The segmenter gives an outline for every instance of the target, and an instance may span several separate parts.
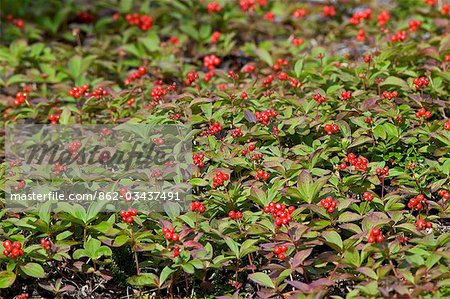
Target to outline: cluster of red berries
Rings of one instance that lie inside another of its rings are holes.
[[[162,233],[163,232],[165,238],[170,241],[177,242],[179,239],[179,235],[176,233],[174,228],[171,229],[166,227],[162,229]]]
[[[277,256],[278,258],[282,260],[286,258],[285,253],[287,250],[288,249],[286,245],[282,245],[280,246],[275,246],[273,251]]]
[[[153,19],[151,16],[145,15],[139,15],[138,13],[135,13],[131,14],[127,14],[125,18],[127,22],[131,25],[137,26],[138,27],[143,31],[147,31],[152,28],[153,24]]]
[[[252,144],[250,144],[247,148],[247,149],[242,150],[241,153],[243,156],[247,155],[248,152],[253,152],[251,151],[255,150],[256,146],[254,143]],[[260,160],[258,159],[252,159],[255,160]]]
[[[163,172],[160,170],[153,170],[151,174],[151,177],[155,178],[159,178],[163,176]]]
[[[127,202],[131,201],[130,193],[129,193],[127,188],[125,187],[120,187],[119,189],[119,193],[121,197],[125,198],[125,199]]]
[[[231,131],[231,136],[234,138],[242,137],[243,135],[241,128],[236,128]]]
[[[414,85],[416,90],[421,89],[419,88],[424,87],[428,86],[429,82],[427,78],[422,76],[414,79],[413,82]]]
[[[42,238],[40,242],[42,246],[43,246],[45,250],[49,251],[51,248],[51,241],[49,240],[44,239],[46,238]]]
[[[25,25],[25,21],[23,19],[17,18],[17,19],[12,16],[13,15],[8,15],[6,18],[7,22],[9,22],[13,24],[15,26],[20,29],[23,29]]]
[[[210,70],[210,71],[215,69],[221,63],[221,59],[215,55],[213,54],[209,55],[208,55],[203,58],[203,62],[204,66]]]
[[[257,161],[262,159],[263,158],[263,154],[261,153],[253,153],[252,155],[251,153],[251,158],[253,161]]]
[[[362,42],[363,41],[367,40],[366,39],[366,33],[363,29],[359,29],[357,35],[357,40]]]
[[[132,98],[130,99],[126,102],[127,107],[128,106],[132,106],[136,101],[136,98]]]
[[[122,217],[122,221],[127,223],[131,223],[135,220],[134,219],[133,217],[138,215],[138,211],[134,208],[129,208],[128,210],[124,210],[120,211],[120,216]]]
[[[18,294],[17,299],[25,299],[29,298],[29,294],[28,293],[24,293],[19,295]]]
[[[426,118],[430,118],[432,116],[432,112],[430,111],[428,111],[423,107],[419,109],[415,114],[416,117],[418,118],[422,117]]]
[[[82,85],[84,86],[78,87],[76,86],[71,89],[68,93],[68,95],[73,97],[77,99],[79,98],[87,92],[89,87],[87,84]]]
[[[16,184],[18,185],[14,187],[14,190],[17,191],[22,189],[25,188],[26,184],[27,183],[23,180],[20,181]]]
[[[337,124],[325,124],[324,126],[324,130],[326,131],[328,135],[333,135],[331,134],[335,133],[339,131],[339,128]]]
[[[285,72],[282,71],[278,73],[278,79],[282,81],[286,81],[290,79],[289,75]]]
[[[212,43],[216,43],[221,37],[221,33],[218,31],[214,31],[216,32],[213,32],[210,38],[210,42]]]
[[[432,223],[430,222],[428,222],[424,219],[418,219],[416,222],[416,227],[419,231],[424,229],[431,228],[432,228]]]
[[[342,94],[341,95],[340,100],[342,101],[350,99],[352,95],[352,92],[350,91],[344,91],[340,93]]]
[[[192,85],[193,82],[195,82],[195,80],[199,78],[199,76],[196,72],[192,71],[193,72],[188,72],[186,76],[186,79],[185,84],[188,86]]]
[[[68,171],[68,167],[65,165],[61,164],[58,162],[56,162],[52,168],[52,171],[56,173],[57,174],[66,173]]]
[[[330,5],[326,5],[324,6],[323,7],[322,12],[322,16],[327,17],[327,16],[332,17],[336,15],[336,11],[334,6]]]
[[[99,88],[95,90],[92,92],[92,96],[93,96],[98,99],[99,99],[108,95],[108,91],[104,89],[101,87],[99,87]]]
[[[368,124],[372,124],[373,119],[371,119],[373,118],[369,116],[365,118],[367,119],[364,120],[364,122]]]
[[[200,167],[203,167],[205,165],[204,161],[204,157],[205,157],[204,153],[199,153],[197,154],[193,154],[193,160],[194,164]]]
[[[151,91],[151,95],[154,101],[162,101],[164,96],[168,94],[168,93],[176,90],[177,88],[177,84],[174,82],[166,87],[163,87],[163,82],[161,81],[156,81],[155,83],[154,81],[154,86]]]
[[[214,135],[218,133],[223,129],[219,122],[216,122],[211,125],[210,126],[207,130],[201,132],[200,135],[202,137],[209,135]]]
[[[374,195],[372,193],[368,192],[364,192],[363,194],[363,198],[367,201],[371,202],[374,198]]]
[[[168,115],[169,119],[174,120],[179,120],[182,116],[182,114],[178,113],[172,113]]]
[[[417,195],[417,196],[410,199],[407,205],[408,207],[409,208],[413,210],[421,211],[425,205],[427,200],[426,199],[422,194]]]
[[[14,104],[15,106],[19,106],[27,99],[29,95],[28,92],[17,92],[16,95],[16,99],[15,97]]]
[[[307,13],[306,9],[296,9],[293,13],[293,17],[297,19],[301,18],[307,15]]]
[[[381,177],[384,177],[389,176],[389,168],[390,167],[386,166],[383,168],[376,168],[376,174]]]
[[[411,22],[410,20],[408,24],[409,26],[409,30],[410,32],[414,32],[418,30],[421,27],[422,23],[421,21],[415,20],[411,20]]]
[[[288,66],[289,64],[290,63],[286,60],[281,58],[278,58],[275,62],[273,66],[273,68],[275,71],[279,71],[281,70],[283,66]]]
[[[329,213],[333,213],[334,212],[338,202],[335,200],[330,196],[329,196],[324,199],[321,200],[320,203]]]
[[[248,64],[244,66],[241,71],[242,71],[242,73],[246,74],[254,72],[256,69],[256,67],[252,64]]]
[[[155,145],[163,145],[165,143],[163,138],[157,137],[159,138],[153,138],[152,141]]]
[[[450,131],[450,120],[448,120],[444,123],[443,128],[445,130]]]
[[[275,16],[273,12],[270,11],[268,12],[264,15],[264,19],[268,20],[269,21],[273,22],[275,18]]]
[[[242,212],[238,211],[230,211],[228,214],[229,218],[238,220],[242,218],[243,215]]]
[[[423,2],[424,2],[431,7],[435,5],[438,1],[439,0],[423,0]]]
[[[147,71],[145,66],[140,66],[137,71],[134,72],[128,75],[127,79],[124,82],[125,85],[127,85],[131,83],[137,79],[138,79],[146,74]]]
[[[216,1],[211,1],[213,2],[209,2],[206,7],[209,13],[219,12],[223,9],[222,8]]]
[[[167,91],[163,86],[159,85],[157,85],[152,88],[151,93],[152,98],[156,101],[159,101],[163,99],[163,95],[164,97],[167,93]]]
[[[48,119],[52,125],[56,125],[58,122],[60,118],[60,112],[55,112],[57,113],[51,113],[48,117]],[[57,111],[57,108],[56,109]]]
[[[441,13],[443,14],[441,15],[450,15],[450,4],[444,4],[442,7]]]
[[[200,213],[203,213],[205,210],[205,206],[201,203],[198,201],[191,203],[190,208],[190,210],[194,212],[197,211]]]
[[[77,153],[79,149],[80,149],[82,145],[81,141],[77,140],[68,144],[66,148],[67,148],[67,150],[71,152],[73,158],[74,156],[74,158],[78,155]]]
[[[315,94],[314,96],[314,100],[318,103],[320,104],[326,101],[326,98],[323,96],[319,94]]]
[[[381,28],[384,27],[389,20],[390,18],[390,12],[388,11],[382,11],[377,17],[378,26]]]
[[[24,253],[22,249],[22,245],[18,242],[17,241],[12,243],[10,240],[7,240],[3,242],[3,245],[4,249],[3,253],[5,256],[9,256],[13,259],[14,259],[23,255]]]
[[[375,228],[370,231],[370,235],[368,238],[368,242],[371,243],[375,243],[375,242],[379,243],[383,242],[385,238],[380,230],[381,229]]]
[[[444,199],[446,200],[450,199],[450,194],[447,190],[441,189],[440,191],[439,189],[438,195]]]
[[[104,138],[107,136],[112,134],[113,133],[112,130],[106,128],[102,128],[101,132],[101,136]]]
[[[213,187],[215,188],[219,187],[223,185],[225,181],[229,180],[230,178],[229,174],[224,173],[220,171],[217,171],[213,179]]]
[[[271,83],[275,78],[276,77],[272,74],[268,75],[263,81],[263,85],[264,83],[265,87],[269,87]]]
[[[360,24],[362,20],[366,19],[369,20],[371,19],[372,15],[372,10],[368,8],[369,9],[362,10],[354,13],[351,18],[350,21],[351,24],[356,25]]]
[[[295,78],[291,78],[289,83],[292,88],[299,88],[303,86],[303,84]]]
[[[266,181],[269,177],[269,173],[264,171],[261,169],[259,169],[254,176],[255,180],[262,181]]]
[[[172,257],[174,258],[180,255],[180,247],[181,246],[177,245],[173,248],[173,252]]]
[[[239,3],[240,7],[243,12],[246,12],[250,10],[254,10],[255,2],[254,0],[240,0]]]
[[[343,170],[347,168],[347,163],[348,163],[352,166],[354,166],[354,169],[357,170],[366,171],[367,169],[368,159],[360,155],[357,159],[355,154],[354,153],[350,153],[345,157],[344,157],[342,162],[339,166],[340,169]]]
[[[389,99],[389,100],[397,97],[398,96],[398,92],[396,91],[391,92],[387,91],[384,91],[382,94],[383,98],[388,99]]]
[[[255,115],[256,119],[260,122],[265,126],[268,126],[270,120],[273,118],[277,117],[278,113],[276,110],[272,109],[267,109],[266,111],[260,112],[256,112]]]
[[[75,18],[77,22],[88,24],[92,23],[96,18],[96,16],[88,12],[78,12]]]
[[[304,45],[304,40],[305,39],[301,38],[294,37],[292,40],[292,45],[296,47],[298,47],[302,45],[303,43]]]
[[[292,222],[292,218],[291,214],[295,211],[295,207],[294,206],[290,206],[287,208],[285,204],[275,203],[270,201],[268,205],[264,207],[264,212],[267,213],[271,213],[274,218],[274,221],[276,228],[281,228],[283,225],[287,225],[291,220]]]
[[[405,30],[403,30],[395,33],[390,37],[390,41],[392,42],[396,42],[405,41],[407,36],[407,34]]]
[[[226,83],[221,83],[219,84],[218,85],[218,89],[221,91],[228,89],[229,85]]]

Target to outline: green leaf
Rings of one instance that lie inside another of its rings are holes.
[[[0,288],[9,288],[15,282],[16,278],[16,274],[10,271],[1,271],[0,274]]]
[[[343,249],[343,242],[339,234],[335,231],[324,231],[322,235],[328,244],[332,246],[333,248],[341,250]]]
[[[185,272],[189,274],[193,274],[195,271],[194,266],[191,264],[182,264],[182,267]]]
[[[367,267],[360,267],[356,269],[366,276],[377,281],[378,277],[374,270],[371,269]]]
[[[258,247],[253,245],[259,241],[257,240],[252,239],[248,239],[246,240],[245,240],[241,247],[240,252],[240,257],[242,258],[249,254],[249,253],[254,252],[258,250]]]
[[[173,269],[168,266],[166,266],[161,272],[159,280],[160,280],[159,284],[160,288],[162,285],[172,273],[174,273],[176,270]]]
[[[68,69],[69,73],[72,77],[72,79],[77,80],[75,79],[82,75],[82,58],[79,56],[74,56],[69,60],[68,65]]]
[[[190,180],[190,184],[192,184],[194,186],[208,186],[209,184],[209,182],[201,178],[194,178]]]
[[[257,272],[257,273],[250,274],[248,277],[253,281],[259,284],[260,285],[271,288],[275,288],[275,286],[273,282],[270,277],[266,274],[261,272]]]
[[[158,277],[154,274],[150,273],[142,273],[139,275],[132,276],[127,279],[128,283],[134,286],[157,286]]]
[[[170,219],[174,220],[180,215],[181,209],[180,205],[178,203],[174,202],[166,202],[164,205],[164,210],[169,217]]]
[[[119,6],[119,8],[120,12],[125,13],[131,11],[133,2],[132,0],[121,0]]]
[[[131,238],[127,235],[120,235],[116,237],[114,241],[113,246],[115,246],[119,247],[123,245],[129,241],[130,239]]]
[[[298,59],[294,67],[294,71],[297,78],[299,78],[302,72],[303,68],[304,59]]]
[[[273,61],[271,56],[267,50],[260,48],[259,48],[255,50],[256,55],[263,61],[265,62],[270,66],[274,65],[273,64]]]
[[[358,220],[359,220],[363,217],[358,214],[351,212],[347,211],[339,215],[339,219],[338,220],[340,223],[351,222]]]
[[[158,35],[156,31],[151,31],[148,35],[148,36],[144,38],[140,38],[139,40],[149,52],[151,52],[158,51],[160,48],[160,40]]]
[[[182,220],[192,228],[196,227],[195,226],[195,216],[192,216],[195,214],[183,214],[185,215],[180,215],[178,218]]]
[[[389,77],[385,79],[383,83],[380,84],[380,86],[389,85],[398,86],[403,88],[404,89],[409,90],[410,88],[405,80],[402,79],[397,77],[391,76],[389,76]]]
[[[28,263],[24,265],[19,266],[21,267],[19,268],[27,275],[31,277],[37,278],[41,278],[45,277],[45,272],[41,265],[40,265],[36,263]]]
[[[239,247],[238,243],[234,241],[234,240],[227,236],[225,236],[224,239],[226,243],[231,250],[237,258],[238,256],[239,258]]]

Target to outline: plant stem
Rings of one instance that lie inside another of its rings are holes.
[[[138,256],[136,250],[136,244],[132,227],[130,227],[130,234],[132,241],[132,248],[134,259],[135,264],[136,268],[136,275],[140,276],[140,270]]]

